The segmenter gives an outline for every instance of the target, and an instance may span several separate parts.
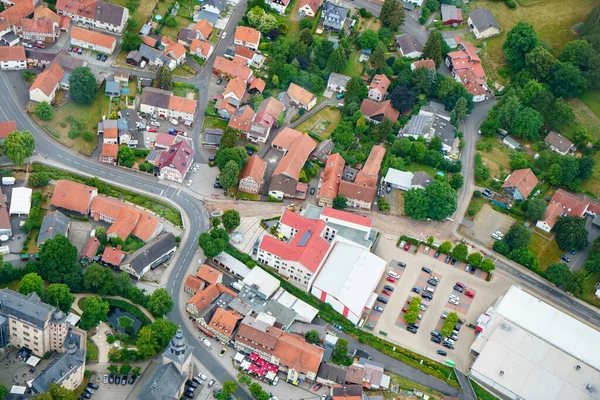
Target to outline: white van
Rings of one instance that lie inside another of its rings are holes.
[[[393,271],[389,271],[391,272],[388,272],[388,275],[393,278],[396,279],[400,279],[400,275]]]
[[[2,177],[2,185],[14,185],[15,183],[15,178],[13,177]]]
[[[243,286],[243,285],[238,282],[232,282],[230,285],[231,287],[239,292],[242,290]]]
[[[207,348],[211,348],[211,344],[208,340],[207,338],[203,337],[202,336],[201,341]]]

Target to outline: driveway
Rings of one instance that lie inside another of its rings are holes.
[[[491,236],[494,232],[499,231],[506,234],[510,228],[516,221],[515,219],[506,214],[494,210],[489,204],[485,204],[475,218],[473,230],[473,236],[484,242],[491,249],[495,240]]]

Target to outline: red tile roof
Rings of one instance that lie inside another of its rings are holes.
[[[153,236],[159,229],[160,220],[154,216],[140,210],[140,215],[138,219],[137,224],[131,234],[135,236],[145,242],[149,241]]]
[[[197,277],[193,275],[188,275],[184,283],[184,288],[188,288],[194,292],[196,293],[204,286],[204,282],[200,279]]]
[[[119,266],[124,257],[126,253],[121,250],[114,248],[106,247],[101,258],[102,262],[115,266]]]
[[[226,310],[222,308],[217,308],[214,313],[208,325],[210,329],[216,331],[225,336],[230,338],[232,337],[238,322],[244,317],[235,310]]]
[[[314,13],[316,14],[318,9],[321,5],[322,4],[322,0],[301,0],[300,5],[299,3],[299,8],[301,8],[305,6],[309,6],[313,12]]]
[[[165,47],[165,51],[167,54],[171,54],[177,59],[178,59],[186,54],[185,46],[178,42],[173,40],[166,36],[163,36],[161,42]]]
[[[42,34],[50,35],[59,29],[57,24],[50,20],[44,19],[35,19],[21,18],[21,28],[23,32]]]
[[[250,106],[246,105],[239,108],[234,112],[229,122],[228,126],[234,129],[236,129],[247,133],[250,128],[252,120],[255,114]]]
[[[60,24],[61,20],[61,17],[47,7],[42,5],[40,5],[35,8],[34,13],[34,19],[47,19],[52,21],[58,24]]]
[[[235,41],[240,41],[245,43],[249,43],[258,46],[260,41],[261,33],[257,30],[250,27],[242,26],[237,26],[235,33]]]
[[[400,112],[392,107],[390,100],[385,101],[380,103],[369,99],[364,99],[361,105],[360,110],[366,117],[373,117],[381,115],[385,118],[387,118],[394,122],[398,119]]]
[[[377,181],[378,176],[381,166],[381,164],[385,155],[386,151],[385,147],[379,145],[375,145],[372,149],[366,162],[364,166],[357,174],[354,182],[358,184],[372,186],[377,186]]]
[[[190,52],[195,53],[199,53],[206,57],[209,55],[210,51],[213,47],[213,45],[207,42],[197,39],[193,39],[190,44]]]
[[[118,155],[119,146],[120,145],[116,144],[103,143],[102,146],[101,155],[104,157],[111,157],[116,159]]]
[[[288,95],[292,98],[295,99],[307,107],[309,103],[315,99],[315,95],[296,84],[295,83],[291,83],[287,91]]]
[[[267,163],[255,154],[248,158],[247,162],[240,174],[240,180],[250,177],[256,182],[260,184],[264,175],[266,169]]]
[[[237,99],[241,100],[244,95],[246,91],[246,82],[242,78],[236,77],[229,81],[226,87],[224,92],[224,96],[227,96],[229,94],[233,94]]]
[[[196,276],[200,279],[210,284],[216,284],[221,282],[223,274],[215,268],[207,264],[203,264],[199,269]]]
[[[236,46],[235,49],[235,55],[241,57],[251,60],[254,57],[255,53],[254,51],[245,47],[241,46]]]
[[[538,179],[530,168],[526,169],[521,169],[513,171],[507,178],[503,184],[502,188],[509,188],[516,187],[524,198],[527,199],[538,183]]]
[[[213,27],[211,23],[206,20],[201,20],[192,27],[192,30],[197,31],[199,31],[207,40],[211,34]]]
[[[266,82],[260,78],[257,78],[252,81],[249,87],[249,91],[250,90],[254,89],[261,93],[263,92],[266,86]]]
[[[389,85],[390,87],[391,82],[387,76],[383,74],[378,74],[373,77],[373,78],[369,86],[369,90],[373,89],[377,89],[381,94],[385,96],[387,93]]]
[[[106,139],[117,139],[118,137],[118,129],[116,128],[105,128],[103,133],[103,137]]]
[[[114,221],[118,218],[123,208],[127,207],[124,203],[116,199],[103,196],[96,196],[91,202],[89,209],[90,214],[95,218],[101,219],[108,218]]]
[[[196,110],[197,104],[197,100],[189,99],[182,97],[172,95],[169,99],[168,109],[184,113],[190,114],[194,115]]]
[[[142,37],[142,42],[150,47],[155,48],[158,41],[157,39],[149,36],[146,36]]]
[[[57,180],[51,201],[51,205],[55,207],[78,212],[81,214],[87,214],[89,209],[90,200],[97,194],[97,189],[94,187],[88,186],[75,182],[67,180]]]
[[[321,175],[321,184],[318,196],[320,198],[326,197],[333,199],[337,196],[345,163],[345,161],[339,153],[328,155],[325,165],[325,167]]]
[[[32,85],[29,90],[30,92],[36,89],[38,89],[43,92],[46,96],[50,96],[53,91],[58,85],[64,75],[64,71],[57,63],[53,63],[50,67],[38,75],[36,79]]]
[[[302,132],[295,130],[291,128],[286,127],[279,132],[272,142],[272,147],[278,147],[284,149],[290,149],[294,140],[301,136]]]
[[[569,215],[574,216],[581,217],[585,212],[590,202],[588,199],[566,191],[562,189],[558,189],[555,193],[550,201],[550,204],[560,203],[563,209],[563,212]]]
[[[313,344],[306,342],[303,337],[285,332],[282,333],[272,354],[280,359],[280,363],[303,374],[311,372],[316,373],[318,370],[324,354],[324,349]]]
[[[360,225],[367,227],[371,227],[372,223],[372,219],[364,216],[359,215],[344,211],[338,210],[328,207],[324,207],[321,213],[321,217],[322,216],[333,218],[355,224]]]
[[[372,202],[376,192],[376,187],[366,186],[342,180],[340,183],[340,187],[338,193],[340,195],[348,198],[355,199],[365,202],[371,203]]]
[[[94,237],[91,237],[87,242],[81,254],[80,258],[84,258],[84,257],[90,260],[94,257],[101,244],[98,238]]]
[[[216,72],[225,74],[231,76],[236,76],[248,81],[252,75],[252,71],[247,66],[238,64],[231,60],[226,59],[221,56],[216,56],[214,63],[213,68]]]
[[[302,135],[295,139],[292,144],[290,149],[280,161],[275,170],[272,176],[283,174],[292,178],[298,179],[301,171],[311,152],[315,149],[316,145],[315,141],[309,135]]]
[[[4,122],[0,122],[0,139],[4,139],[12,132],[16,131],[17,129],[15,121],[8,121]]]
[[[429,70],[436,70],[436,66],[434,61],[430,59],[426,59],[424,60],[420,60],[416,61],[411,64],[415,70],[419,68],[425,68]]]
[[[169,148],[169,150],[162,152],[158,161],[159,168],[161,168],[169,166],[174,168],[180,172],[182,176],[186,173],[188,168],[193,161],[194,155],[194,150],[189,145],[186,140],[180,142],[175,144]]]
[[[118,217],[117,218],[107,231],[108,235],[114,234],[118,237],[124,240],[127,239],[132,232],[136,225],[140,215],[140,211],[134,208],[130,207],[122,207]]]
[[[117,39],[114,37],[90,30],[81,28],[76,26],[71,29],[71,38],[81,41],[93,44],[101,47],[108,48],[112,48],[113,45],[115,45]]]
[[[0,61],[25,61],[26,59],[25,51],[23,46],[15,46],[11,47],[7,46],[2,46],[4,47],[0,47]]]

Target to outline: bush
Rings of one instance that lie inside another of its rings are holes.
[[[28,184],[32,187],[42,187],[48,185],[50,179],[48,174],[43,172],[39,172],[41,173],[31,173],[29,176],[28,180]]]
[[[87,130],[84,130],[81,134],[82,138],[87,142],[91,143],[95,141],[96,139],[96,135],[95,135],[91,132]]]
[[[483,195],[482,194],[480,190],[475,190],[473,194],[473,197],[475,198],[479,198]]]
[[[517,6],[516,2],[513,0],[505,0],[505,4],[506,4],[508,8],[513,9],[515,9]]]
[[[49,121],[53,119],[54,113],[53,115],[53,110],[51,106],[48,102],[43,101],[43,102],[38,103],[35,110],[35,115],[40,119],[44,121]]]

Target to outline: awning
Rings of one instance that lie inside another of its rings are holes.
[[[234,361],[241,363],[244,359],[245,357],[243,353],[237,352],[234,358]]]
[[[30,356],[26,363],[27,364],[33,367],[38,366],[36,365],[40,362],[40,358],[39,358],[35,356]]]

